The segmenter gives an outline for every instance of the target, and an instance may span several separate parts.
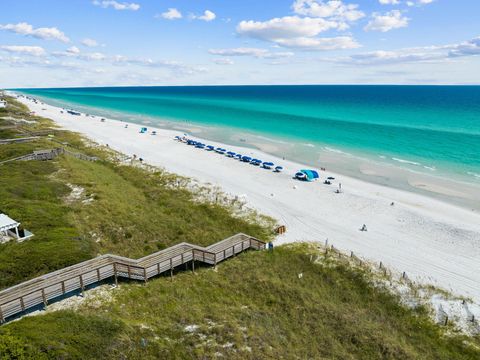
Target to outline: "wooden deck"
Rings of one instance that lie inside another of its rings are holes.
[[[112,278],[117,284],[118,278],[132,279],[146,282],[150,278],[169,271],[173,276],[173,269],[183,264],[191,263],[193,272],[196,261],[215,266],[216,264],[245,250],[250,249],[260,250],[265,248],[265,243],[253,237],[243,234],[238,234],[206,247],[202,247],[186,243],[181,243],[171,247],[136,260],[108,254],[50,273],[0,291],[0,323],[4,323],[9,319],[39,306],[45,306],[56,299],[67,296],[79,291],[84,291],[89,286],[107,279]]]

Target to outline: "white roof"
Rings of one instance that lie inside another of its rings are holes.
[[[20,224],[6,215],[4,214],[0,214],[0,231],[5,231],[14,228],[18,227]]]

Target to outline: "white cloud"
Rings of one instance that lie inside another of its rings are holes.
[[[317,50],[319,51],[336,50],[352,49],[360,47],[360,46],[352,37],[348,36],[339,36],[337,37],[332,37],[314,38],[302,37],[291,39],[283,39],[277,43],[281,45],[290,48],[296,48],[304,50]]]
[[[178,9],[174,8],[169,8],[168,11],[162,13],[162,14],[154,16],[157,18],[161,17],[162,18],[169,20],[181,19],[182,18],[182,14],[181,13]]]
[[[454,59],[459,57],[480,56],[480,36],[478,37],[461,43],[436,46],[428,46],[412,48],[408,48],[390,51],[381,50],[351,55],[352,56],[330,59],[322,59],[327,61],[353,65],[387,65],[403,63],[426,63],[452,61]]]
[[[52,40],[58,40],[64,42],[69,42],[68,36],[67,38],[63,32],[62,32],[55,27],[47,28],[33,28],[33,26],[24,22],[16,24],[12,24],[0,25],[0,29],[9,31],[18,34],[27,36],[31,36],[39,39]]]
[[[105,0],[101,1],[97,0],[94,0],[93,3],[94,5],[99,6],[103,8],[106,8],[111,7],[116,10],[127,10],[136,11],[140,9],[140,5],[135,3],[131,3],[123,2],[122,3],[112,0]]]
[[[407,6],[411,6],[409,7],[416,6],[420,6],[430,4],[434,2],[436,0],[417,0],[415,1],[411,0],[413,1],[408,1],[406,2]]]
[[[377,31],[386,32],[391,30],[408,26],[409,18],[402,16],[401,11],[397,10],[393,10],[384,14],[376,13],[372,13],[372,20],[365,26],[364,31]]]
[[[41,47],[37,46],[1,46],[0,49],[10,53],[15,53],[34,56],[42,56],[46,55],[46,54],[45,50]]]
[[[278,42],[278,40],[289,38],[304,37],[310,37],[315,36],[322,32],[339,27],[337,23],[333,21],[329,21],[321,18],[308,18],[310,17],[301,18],[297,16],[287,16],[280,18],[274,18],[265,22],[251,21],[241,21],[237,27],[237,32],[240,34],[263,40]]]
[[[68,57],[86,61],[101,61],[108,60],[108,57],[104,54],[99,52],[87,53],[82,53],[78,47],[74,46],[72,46],[65,51],[57,52],[52,52],[53,57]]]
[[[203,14],[203,15],[198,16],[193,14],[190,15],[190,18],[193,19],[203,20],[204,21],[209,22],[215,19],[216,18],[216,14],[213,12],[209,10],[205,10]]]
[[[449,45],[444,48],[449,50],[448,56],[450,57],[473,56],[480,55],[480,36],[468,41],[457,44]]]
[[[80,57],[81,58],[85,60],[92,61],[101,61],[106,59],[107,58],[106,55],[103,54],[98,52],[93,52],[95,53],[91,53],[81,54]]]
[[[400,4],[400,1],[398,0],[379,0],[380,4],[385,5],[396,5]]]
[[[234,63],[234,61],[228,58],[222,58],[218,59],[214,59],[213,62],[218,65],[233,65]]]
[[[81,44],[87,47],[95,47],[99,45],[97,41],[93,39],[87,38],[86,38],[82,40]]]
[[[358,4],[345,4],[339,0],[332,0],[328,1],[318,0],[295,0],[292,6],[293,9],[296,14],[313,17],[328,18],[339,21],[352,22],[364,17],[365,15],[362,11],[358,10]]]
[[[294,48],[298,48],[306,50],[321,50],[346,49],[360,47],[351,36],[345,36],[326,38],[315,37],[323,32],[341,27],[341,24],[335,21],[331,21],[321,18],[317,18],[290,16],[281,18],[275,18],[264,22],[250,21],[241,21],[237,27],[237,31],[239,34],[262,40],[268,41],[284,47]]]
[[[68,54],[69,53],[73,54],[75,55],[80,53],[80,51],[78,47],[74,46],[71,47],[66,50]]]
[[[295,54],[292,52],[270,52],[269,50],[258,48],[232,48],[230,49],[210,49],[209,53],[213,55],[226,56],[250,56],[258,58],[267,58],[269,59],[291,57]]]

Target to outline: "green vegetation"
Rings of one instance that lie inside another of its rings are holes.
[[[36,161],[12,162],[0,165],[0,211],[5,212],[35,234],[32,239],[22,243],[11,242],[0,245],[0,288],[4,288],[45,273],[94,257],[100,253],[111,253],[137,258],[180,242],[186,241],[201,245],[207,245],[239,232],[244,232],[263,239],[271,238],[271,228],[251,219],[232,216],[232,209],[224,204],[203,203],[196,200],[196,195],[185,189],[185,180],[166,172],[121,164],[117,161],[109,161],[117,155],[109,150],[90,146],[78,135],[70,132],[56,130],[54,140],[45,136],[34,142],[0,145],[0,161],[30,153],[34,150],[58,148],[61,143],[68,143],[70,149],[104,159],[96,162],[89,162],[66,156],[61,156],[53,161],[43,162]],[[49,120],[31,116],[23,105],[10,100],[12,105],[8,117],[36,120],[38,124],[24,125],[17,131],[36,131],[53,128]],[[10,124],[8,120],[0,118],[0,127]],[[77,190],[76,196],[72,196],[72,188]]]
[[[244,359],[479,359],[480,350],[467,342],[479,341],[461,337],[447,336],[441,328],[431,323],[424,308],[411,310],[399,305],[398,298],[370,285],[370,274],[329,257],[325,259],[314,249],[305,245],[276,247],[274,252],[249,252],[220,264],[217,269],[203,267],[194,274],[184,271],[177,273],[172,283],[166,276],[151,280],[146,286],[136,283],[122,283],[119,288],[112,290],[113,300],[86,302],[78,312],[60,311],[15,322],[0,328],[0,333],[8,334],[12,343],[26,344],[22,350],[27,354],[44,354],[49,358],[63,358],[100,359],[104,358],[157,359],[217,358]]]
[[[151,280],[145,285],[134,282],[123,282],[117,289],[99,288],[98,298],[86,299],[78,310],[61,310],[19,320],[0,327],[0,359],[209,359],[213,358],[238,359],[480,359],[480,339],[447,334],[448,329],[433,324],[424,308],[409,309],[401,305],[397,297],[372,285],[372,275],[336,258],[326,257],[310,245],[298,244],[274,248],[273,252],[249,252],[220,264],[216,269],[201,266],[194,275],[188,271],[178,271],[172,281],[163,276]],[[49,162],[11,162],[0,166],[0,209],[20,222],[36,236],[21,244],[14,242],[0,245],[0,289],[24,280],[107,252],[134,257],[138,257],[183,241],[206,245],[238,232],[244,232],[268,241],[271,237],[271,221],[257,216],[241,214],[238,207],[223,200],[217,203],[218,196],[205,189],[187,190],[188,180],[155,169],[124,164],[114,152],[89,145],[79,135],[56,129],[54,139],[79,152],[99,157],[101,161],[87,162],[66,155]],[[11,100],[10,105],[0,116],[0,127],[10,124],[9,117],[36,120],[35,124],[21,126],[10,133],[0,133],[0,138],[19,136],[19,132],[52,129],[51,121],[30,115],[25,107]],[[0,161],[25,154],[37,149],[50,149],[60,145],[45,136],[34,142],[0,145]]]

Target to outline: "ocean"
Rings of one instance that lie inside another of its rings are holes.
[[[162,126],[187,131],[195,128],[205,138],[232,144],[254,146],[271,153],[319,167],[326,165],[351,174],[359,172],[358,162],[371,162],[381,166],[445,178],[453,178],[466,183],[480,184],[480,86],[333,86],[202,86],[180,87],[114,87],[90,88],[14,89],[19,92],[39,98],[52,105],[71,108],[92,114],[120,119],[136,123]]]

